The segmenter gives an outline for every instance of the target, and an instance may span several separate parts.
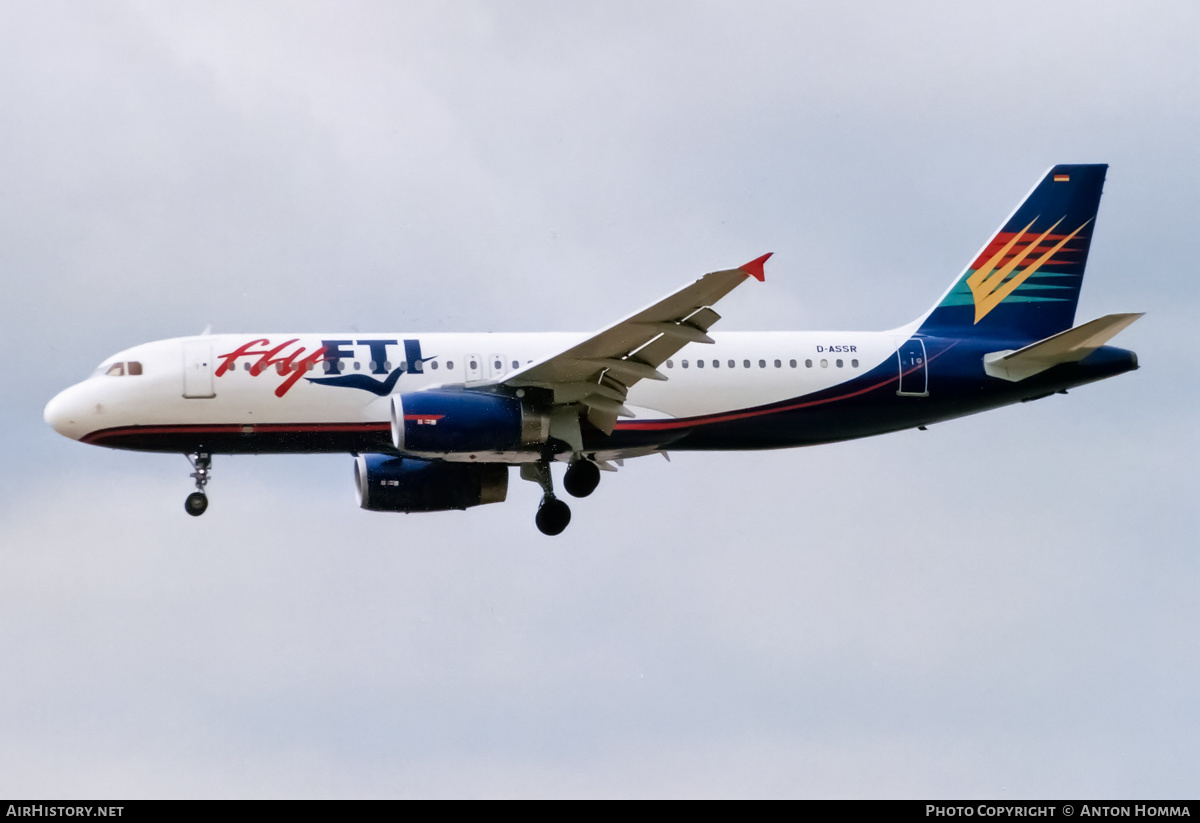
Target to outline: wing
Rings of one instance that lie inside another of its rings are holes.
[[[633,416],[624,406],[630,388],[642,379],[667,380],[657,367],[689,343],[713,343],[706,331],[721,317],[711,307],[750,276],[762,282],[769,253],[738,268],[709,273],[681,289],[602,330],[569,349],[510,374],[499,384],[514,387],[532,386],[552,389],[557,408],[551,422],[552,434],[579,448],[578,422],[581,415],[602,431],[611,434],[618,416]]]

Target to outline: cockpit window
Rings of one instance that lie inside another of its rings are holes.
[[[127,362],[120,362],[112,364],[104,373],[105,376],[120,376],[131,375],[133,376],[142,375],[143,371],[142,364],[137,361],[131,361]]]

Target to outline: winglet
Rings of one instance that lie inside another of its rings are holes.
[[[762,282],[765,282],[764,265],[765,263],[774,253],[768,253],[740,267],[740,270]]]

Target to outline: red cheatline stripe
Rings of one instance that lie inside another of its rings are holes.
[[[654,431],[693,427],[769,415],[798,409],[826,404],[865,394],[898,381],[900,377],[893,377],[856,391],[828,398],[763,409],[744,411],[704,417],[685,418],[673,420],[635,422],[618,422],[615,429],[635,431]],[[960,342],[956,341],[937,354],[926,359],[926,366]],[[906,375],[916,371],[918,366],[903,373]]]
[[[762,416],[830,403],[867,393],[886,385],[897,382],[898,378],[894,377],[857,391],[829,398],[765,409],[753,410],[703,417],[686,418],[674,420],[635,422],[618,422],[615,428],[623,430],[665,430],[713,424]]]
[[[386,431],[390,430],[390,423],[365,423],[361,424],[345,423],[325,424],[227,424],[117,427],[92,432],[79,439],[83,442],[88,443],[134,434],[143,435],[182,434],[247,434]],[[253,425],[253,432],[244,432],[244,425]]]

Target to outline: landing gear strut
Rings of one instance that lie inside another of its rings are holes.
[[[190,516],[200,516],[206,511],[208,504],[205,488],[208,482],[211,469],[211,456],[203,451],[187,456],[194,470],[190,476],[196,480],[196,491],[187,496],[185,503],[185,509]]]
[[[569,506],[554,495],[553,483],[548,460],[544,459],[535,463],[522,464],[522,478],[539,483],[543,491],[543,497],[535,517],[535,524],[541,533],[551,536],[560,534],[570,522],[571,514]]]

